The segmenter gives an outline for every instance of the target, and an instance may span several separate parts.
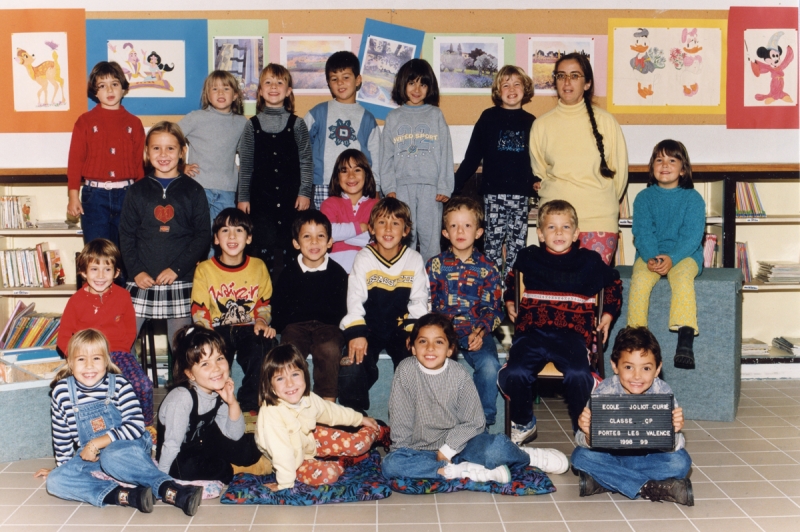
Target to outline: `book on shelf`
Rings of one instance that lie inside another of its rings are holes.
[[[745,218],[758,217],[756,218],[767,217],[760,199],[755,183],[749,182],[736,182],[736,217]]]
[[[4,288],[31,287],[47,288],[65,283],[65,278],[60,256],[58,250],[49,250],[49,243],[44,242],[36,245],[36,248],[22,249],[0,250],[0,271],[2,275],[2,284]]]
[[[632,218],[628,192],[626,191],[624,195],[620,201],[619,212],[619,219],[628,219]]]
[[[748,246],[746,242],[736,242],[735,245],[736,250],[735,267],[740,268],[743,274],[745,283],[751,283],[753,279],[752,271],[751,270]]]
[[[758,261],[759,268],[755,278],[765,283],[796,284],[800,283],[800,262],[786,261]]]
[[[717,246],[717,235],[713,233],[705,233],[703,243],[704,267],[714,267],[717,263],[716,259],[718,247]]]
[[[741,353],[742,357],[761,356],[769,355],[770,352],[769,345],[764,342],[754,338],[743,338],[742,341]]]
[[[52,346],[56,344],[58,327],[61,318],[60,314],[52,313],[30,313],[25,315],[16,317],[8,330],[7,337],[1,346],[5,349],[10,349]]]
[[[777,348],[790,353],[795,356],[800,356],[800,338],[796,337],[778,337],[773,339],[772,345]]]
[[[31,196],[0,196],[0,223],[3,229],[26,229],[35,227],[33,215],[35,198]]]
[[[65,284],[65,275],[60,254],[58,250],[49,250],[44,252],[48,275],[50,280],[51,286],[61,285]]]

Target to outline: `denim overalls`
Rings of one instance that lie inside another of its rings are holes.
[[[151,488],[157,498],[159,485],[173,479],[158,470],[152,461],[150,454],[152,443],[150,435],[147,431],[137,440],[116,440],[103,449],[95,462],[84,461],[79,454],[88,443],[122,424],[122,415],[113,402],[116,392],[116,374],[108,374],[108,392],[105,399],[96,401],[78,406],[75,379],[72,375],[66,379],[75,418],[79,441],[79,446],[71,460],[51,471],[47,478],[47,491],[53,495],[64,499],[84,502],[97,506],[103,506],[104,497],[120,485],[112,480],[102,480],[93,476],[92,472],[101,471],[122,482]]]

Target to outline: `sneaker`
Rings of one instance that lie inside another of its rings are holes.
[[[663,501],[672,502],[688,506],[694,506],[693,492],[691,482],[688,478],[680,479],[671,478],[662,481],[650,480],[640,489],[640,496],[653,502],[659,502]]]
[[[520,448],[530,456],[530,465],[540,469],[546,473],[559,474],[566,473],[569,469],[569,461],[565,454],[556,449],[552,449],[525,447]]]
[[[126,506],[133,507],[143,513],[153,513],[154,499],[152,489],[148,487],[125,488],[120,486],[112,492],[113,501],[109,502],[121,506]]]
[[[510,470],[507,466],[503,465],[491,470],[477,464],[472,464],[471,467],[462,473],[462,478],[467,478],[477,482],[494,482],[500,484],[506,484],[510,482],[511,478]]]
[[[591,476],[583,471],[579,471],[579,493],[580,497],[586,497],[611,491],[601,485]]]
[[[164,493],[162,497],[163,502],[177,507],[181,508],[187,516],[195,516],[202,499],[203,487],[188,485],[186,486],[180,485],[172,481],[168,481],[163,484],[166,488],[160,488],[160,492],[163,489]]]
[[[533,420],[526,425],[517,424],[512,422],[511,425],[511,441],[517,445],[521,445],[535,439],[537,431],[536,426],[536,421]]]

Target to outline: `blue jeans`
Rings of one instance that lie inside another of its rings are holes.
[[[236,195],[235,191],[228,191],[216,189],[205,189],[205,193],[207,198],[210,214],[210,219],[212,227],[215,217],[224,209],[230,207],[236,207],[235,197]],[[212,258],[214,254],[213,244],[208,258]],[[212,237],[212,245],[213,243],[213,235]]]
[[[503,434],[494,434],[482,433],[469,440],[464,449],[453,457],[452,462],[456,464],[463,462],[468,462],[482,465],[488,469],[493,469],[502,465],[507,465],[513,472],[529,465],[530,461],[529,455],[514,444]],[[400,448],[387,454],[382,463],[382,470],[385,478],[445,478],[438,473],[439,469],[447,465],[447,461],[437,459],[437,451],[416,450],[408,448]]]
[[[84,213],[81,218],[84,244],[98,238],[106,238],[119,247],[119,227],[120,217],[128,187],[108,190],[84,185],[81,192],[81,201]]]
[[[91,475],[95,471],[101,471],[122,482],[151,488],[156,498],[162,482],[171,481],[171,477],[158,470],[152,461],[150,452],[152,444],[150,434],[146,432],[143,436],[136,440],[117,440],[102,450],[96,463],[85,461],[79,456],[82,448],[77,450],[75,455],[71,460],[50,472],[46,480],[47,491],[56,497],[88,503],[97,506],[103,506],[103,499],[120,484],[112,480],[101,480]]]
[[[686,478],[691,466],[691,459],[688,453],[683,449],[673,452],[663,453],[653,453],[639,456],[621,455],[614,455],[607,452],[596,451],[581,447],[575,447],[571,459],[573,466],[577,469],[589,474],[603,487],[612,491],[621,493],[631,499],[635,499],[643,485],[649,480],[665,480],[671,478]]]
[[[495,424],[497,411],[496,402],[498,393],[497,382],[497,376],[501,366],[498,357],[495,341],[490,333],[483,337],[483,345],[476,351],[467,351],[468,337],[460,339],[459,346],[465,359],[474,370],[473,379],[480,398],[486,420],[486,427]]]

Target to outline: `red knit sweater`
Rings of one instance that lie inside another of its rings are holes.
[[[327,216],[332,224],[342,223],[343,224],[349,223],[353,224],[357,235],[361,233],[360,228],[361,223],[368,224],[372,208],[376,204],[378,200],[374,198],[368,199],[359,205],[357,213],[353,214],[353,207],[350,199],[342,197],[330,197],[321,204],[320,211]],[[360,247],[351,245],[343,241],[335,241],[331,251],[333,253],[350,250],[360,250]]]
[[[75,124],[72,135],[68,161],[68,189],[75,190],[80,188],[82,178],[100,181],[118,181],[128,179],[141,179],[144,175],[143,163],[145,138],[143,125],[139,118],[126,111],[122,106],[117,110],[108,110],[98,105],[90,111],[81,115]]]
[[[128,291],[116,285],[112,285],[110,290],[101,297],[90,292],[86,286],[79,290],[71,296],[64,310],[58,331],[57,344],[63,353],[67,354],[67,346],[70,339],[75,333],[88,328],[93,328],[98,330],[106,336],[111,352],[118,351],[130,352],[136,336],[136,320],[134,308]]]

